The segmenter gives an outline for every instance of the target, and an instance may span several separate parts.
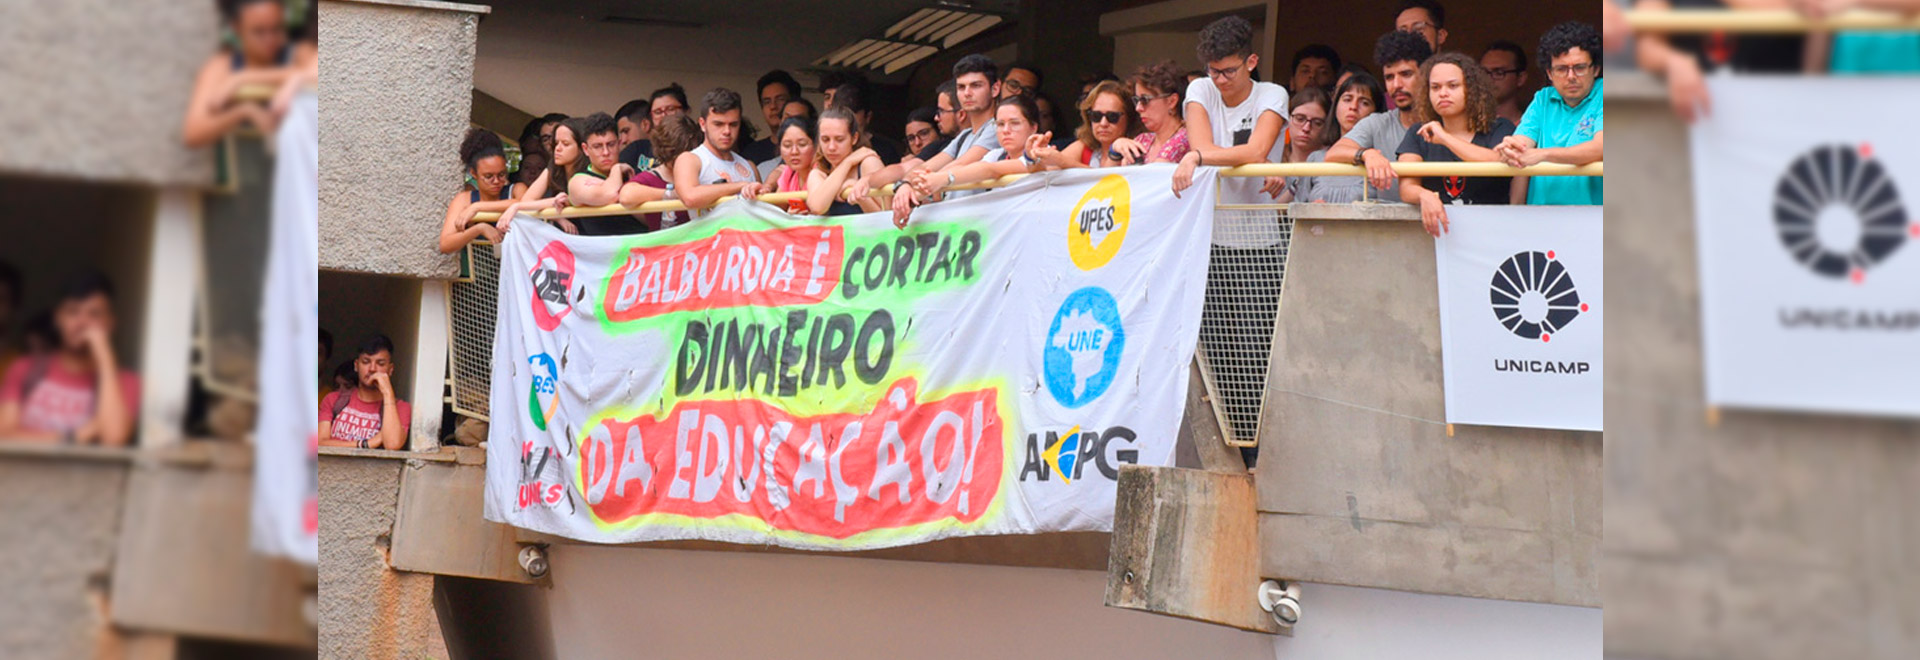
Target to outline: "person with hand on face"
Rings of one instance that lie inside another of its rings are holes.
[[[1493,148],[1514,131],[1514,125],[1495,116],[1491,78],[1475,60],[1458,52],[1444,52],[1429,58],[1421,68],[1419,80],[1426,93],[1419,95],[1415,111],[1420,125],[1406,136],[1399,149],[1400,162],[1492,162],[1498,160]],[[1424,229],[1436,238],[1447,231],[1448,219],[1445,209],[1448,204],[1522,204],[1526,197],[1526,177],[1407,176],[1400,179],[1401,200],[1420,206]]]
[[[1528,80],[1526,55],[1520,46],[1508,41],[1496,41],[1480,56],[1480,64],[1487,69],[1492,79],[1497,103],[1496,115],[1518,125],[1527,107],[1527,100],[1522,94]]]
[[[405,450],[411,417],[411,406],[396,395],[391,379],[395,366],[392,341],[384,335],[373,335],[361,344],[352,365],[355,382],[350,386],[328,395],[321,403],[319,411],[319,445],[324,446],[395,450]]]
[[[1382,35],[1376,43],[1375,62],[1382,68],[1385,92],[1393,105],[1364,119],[1345,134],[1328,149],[1325,162],[1346,163],[1366,166],[1368,184],[1376,189],[1389,190],[1396,189],[1396,176],[1390,165],[1394,154],[1413,125],[1416,95],[1425,96],[1425,90],[1416,89],[1421,65],[1433,54],[1425,39],[1412,32],[1394,31]]]
[[[1192,184],[1192,172],[1200,165],[1229,166],[1278,161],[1285,148],[1280,139],[1286,127],[1288,99],[1287,91],[1274,83],[1253,81],[1252,75],[1260,60],[1253,50],[1253,27],[1243,17],[1229,16],[1211,23],[1199,33],[1198,55],[1210,77],[1191,82],[1186,93],[1184,117],[1188,125],[1191,150],[1183,156],[1173,176],[1172,189],[1176,196]],[[1259,203],[1272,201],[1260,199],[1262,180],[1241,178],[1220,182],[1221,203]]]
[[[1116,167],[1140,163],[1137,156],[1142,150],[1136,148],[1124,153],[1116,149],[1116,142],[1138,133],[1139,121],[1121,83],[1103,80],[1080,105],[1084,122],[1077,132],[1077,139],[1065,149],[1056,149],[1049,144],[1037,146],[1026,153],[1027,157],[1053,169]]]
[[[0,382],[0,440],[91,445],[114,447],[126,446],[133,436],[140,400],[140,381],[133,371],[121,368],[111,341],[115,323],[112,282],[99,272],[87,269],[68,280],[61,290],[52,318],[59,343],[50,350],[23,357],[11,363]]]
[[[994,122],[1000,147],[988,153],[980,161],[953,168],[945,172],[919,172],[911,182],[912,190],[895,194],[896,199],[906,197],[914,199],[906,212],[896,205],[894,219],[897,226],[904,228],[910,216],[910,207],[947,195],[976,191],[946,191],[953,186],[996,178],[1012,174],[1036,172],[1055,168],[1031,157],[1032,152],[1052,148],[1048,145],[1049,135],[1037,132],[1039,112],[1031,97],[1013,96],[1001,99],[996,105],[996,118]]]
[[[743,115],[740,96],[734,91],[724,88],[715,88],[704,96],[699,122],[705,137],[701,146],[677,157],[673,165],[673,183],[679,199],[690,209],[706,209],[723,197],[736,194],[744,198],[754,198],[762,192],[763,187],[752,164],[732,151],[738,138]],[[696,210],[695,218],[705,214]]]
[[[1359,72],[1346,78],[1340,85],[1334,98],[1333,115],[1325,129],[1321,144],[1330,144],[1354,129],[1361,120],[1373,114],[1383,106],[1385,94],[1381,84],[1370,74]],[[1357,176],[1310,176],[1287,178],[1292,201],[1315,203],[1351,203],[1361,201],[1366,189],[1365,177]],[[1397,199],[1397,192],[1373,188],[1371,200]],[[1328,149],[1323,148],[1308,154],[1305,162],[1325,162]]]
[[[806,181],[808,212],[817,215],[848,215],[880,210],[881,205],[869,195],[872,178],[887,167],[872,148],[862,141],[863,133],[857,116],[845,107],[835,106],[824,111],[817,125],[817,159]]]
[[[1551,28],[1541,39],[1539,55],[1553,85],[1540,90],[1513,135],[1504,139],[1494,150],[1503,162],[1514,167],[1527,167],[1545,162],[1582,165],[1602,160],[1604,148],[1604,121],[1603,80],[1597,49],[1602,41],[1597,29],[1585,23],[1570,21]],[[1544,176],[1530,178],[1526,203],[1538,205],[1599,205],[1604,203],[1603,177]]]
[[[1187,133],[1181,114],[1184,104],[1184,94],[1188,83],[1173,61],[1167,60],[1160,63],[1141,67],[1131,81],[1133,96],[1130,101],[1145,132],[1114,140],[1113,150],[1137,163],[1179,162],[1189,149]]]

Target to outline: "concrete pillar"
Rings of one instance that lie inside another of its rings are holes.
[[[419,310],[415,331],[415,352],[409,362],[413,370],[411,393],[404,398],[413,404],[408,447],[417,451],[432,451],[438,447],[441,433],[441,404],[444,394],[449,352],[448,284],[443,281],[421,281],[420,285]]]
[[[143,380],[139,417],[139,441],[144,448],[179,444],[182,434],[182,420],[187,407],[193,339],[194,299],[201,266],[201,241],[202,202],[199,191],[179,187],[159,190],[154,207],[153,228],[142,333],[141,361],[136,367]]]

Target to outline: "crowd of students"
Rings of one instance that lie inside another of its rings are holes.
[[[972,194],[955,186],[1015,173],[1173,163],[1176,195],[1190,185],[1195,167],[1275,162],[1337,162],[1366,166],[1367,176],[1234,178],[1221,183],[1222,203],[1349,203],[1368,198],[1419,205],[1429,233],[1446,231],[1445,207],[1456,204],[1600,204],[1603,190],[1598,177],[1396,177],[1389,163],[1426,161],[1583,164],[1601,160],[1603,127],[1600,32],[1587,22],[1564,22],[1541,35],[1535,55],[1551,84],[1522,99],[1531,63],[1521,45],[1501,39],[1476,57],[1443,49],[1449,36],[1443,6],[1432,0],[1407,0],[1394,12],[1392,29],[1378,39],[1373,57],[1379,76],[1323,45],[1309,45],[1293,55],[1287,86],[1258,80],[1253,27],[1241,17],[1222,18],[1199,31],[1197,57],[1203,68],[1189,73],[1171,60],[1142,67],[1125,81],[1105,72],[1083,78],[1077,129],[1057,134],[1051,104],[1039,91],[1041,71],[1028,63],[1002,68],[982,54],[959,59],[929,105],[909,113],[902,141],[872,133],[867,86],[851,74],[831,74],[820,84],[824,110],[817,112],[792,74],[775,70],[760,78],[755,90],[767,134],[759,138],[738,93],[722,88],[709,91],[694,106],[677,84],[607,114],[536,118],[521,134],[522,165],[510,175],[502,142],[488,130],[472,130],[460,154],[471,184],[450,201],[440,243],[442,252],[510,229],[512,212],[550,207],[624,205],[675,198],[694,211],[553,220],[564,231],[588,235],[643,233],[690,221],[722,196],[805,191],[784,208],[795,215],[838,215],[887,210],[904,227],[915,206]],[[508,212],[496,226],[472,222],[479,212]]]

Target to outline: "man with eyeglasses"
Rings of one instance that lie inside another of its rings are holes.
[[[1042,79],[1040,71],[1032,64],[1021,62],[1012,65],[1007,69],[1001,81],[999,98],[1007,98],[1015,96],[1026,96],[1031,97],[1039,91]]]
[[[1384,112],[1377,112],[1362,119],[1327,151],[1326,162],[1349,163],[1366,166],[1368,184],[1377,189],[1397,190],[1396,176],[1389,165],[1415,120],[1414,93],[1427,93],[1417,88],[1421,63],[1433,54],[1426,40],[1413,32],[1393,31],[1381,36],[1376,43],[1375,60],[1382,70],[1385,89],[1393,107]]]
[[[1600,161],[1603,156],[1603,81],[1597,57],[1602,39],[1594,26],[1574,20],[1552,27],[1541,39],[1538,55],[1553,85],[1539,90],[1514,134],[1504,139],[1494,150],[1503,162],[1518,168],[1546,162],[1580,165]],[[1527,204],[1592,205],[1603,204],[1603,177],[1533,176],[1527,194]]]
[[[1447,39],[1448,33],[1444,28],[1445,18],[1444,6],[1434,0],[1403,0],[1395,17],[1395,30],[1414,33],[1424,38],[1432,51],[1438,52]]]
[[[1478,60],[1491,76],[1496,103],[1496,116],[1518,125],[1525,110],[1525,100],[1521,93],[1528,80],[1526,56],[1521,47],[1513,42],[1503,40],[1492,43]]]
[[[1228,166],[1281,161],[1285,146],[1281,138],[1287,122],[1288,92],[1275,83],[1253,81],[1251,72],[1259,65],[1259,56],[1252,51],[1252,24],[1237,16],[1229,16],[1211,23],[1200,32],[1197,52],[1209,76],[1192,81],[1187,87],[1184,113],[1191,150],[1181,158],[1172,181],[1176,196],[1191,184],[1192,170],[1201,165]],[[1260,199],[1263,180],[1251,177],[1236,177],[1220,181],[1220,203],[1271,203],[1273,198]]]
[[[621,153],[616,120],[604,113],[595,113],[585,118],[584,136],[580,137],[580,147],[589,160],[588,169],[574,174],[576,178],[584,176],[597,180],[593,186],[573,187],[569,180],[570,204],[577,206],[599,206],[617,202],[619,188],[634,171],[632,165],[618,161]],[[639,216],[598,216],[577,218],[571,220],[581,235],[632,235],[648,231]]]
[[[636,171],[644,171],[655,166],[654,154],[649,136],[652,126],[659,124],[661,119],[674,114],[684,113],[687,103],[685,91],[677,82],[653,91],[648,98],[644,109],[649,119],[640,127],[640,138],[625,143],[621,148],[618,161],[631,167]]]

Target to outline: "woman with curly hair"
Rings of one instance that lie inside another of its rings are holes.
[[[459,152],[464,174],[473,181],[449,201],[438,246],[442,253],[455,252],[477,238],[484,237],[491,242],[498,242],[514,214],[521,209],[534,209],[552,203],[552,199],[536,199],[537,193],[526,183],[509,183],[504,146],[499,136],[484,128],[471,128],[463,139]],[[481,212],[503,213],[498,225],[474,222],[475,215]],[[564,231],[574,232],[572,224],[561,218],[557,223]],[[544,173],[536,182],[544,189],[546,182]]]
[[[1473,59],[1458,52],[1444,52],[1427,59],[1421,67],[1415,94],[1415,128],[1407,134],[1398,151],[1399,162],[1495,162],[1499,160],[1493,148],[1516,129],[1512,123],[1495,115],[1496,102],[1490,74]],[[1404,202],[1420,205],[1424,229],[1436,238],[1447,229],[1445,206],[1449,204],[1521,204],[1525,201],[1526,181],[1524,177],[1403,177],[1400,182],[1400,195]]]

